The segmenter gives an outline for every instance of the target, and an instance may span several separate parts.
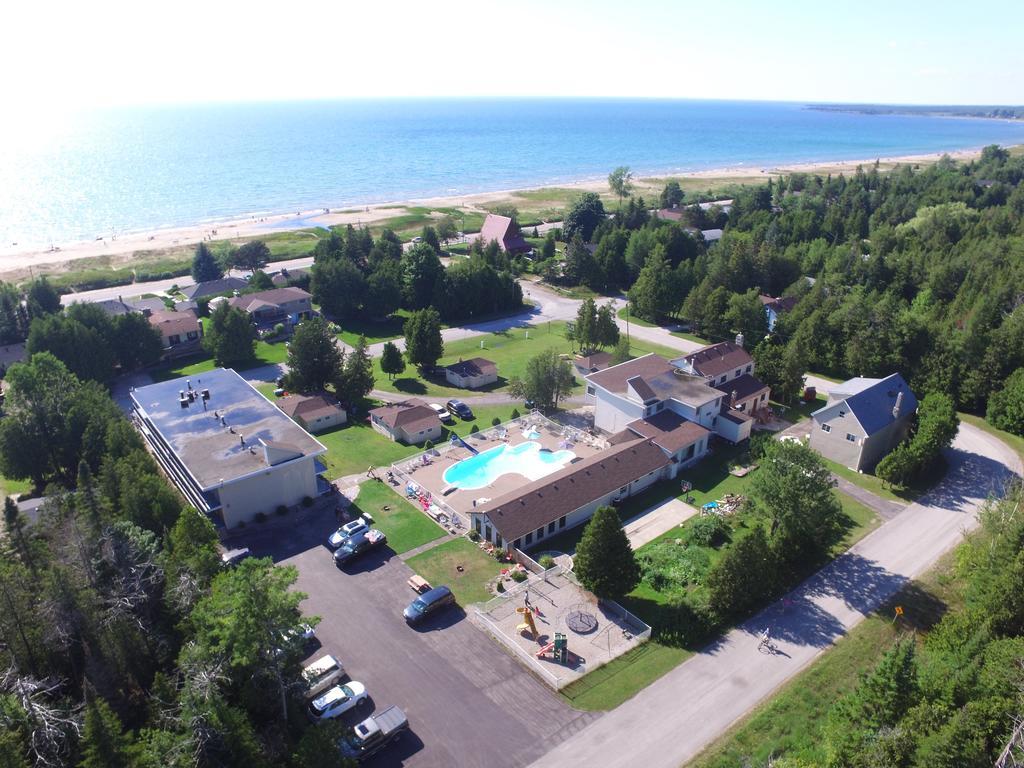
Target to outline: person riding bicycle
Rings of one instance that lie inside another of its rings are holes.
[[[760,635],[760,641],[758,645],[758,651],[765,647],[771,647],[771,643],[770,628],[766,626]]]

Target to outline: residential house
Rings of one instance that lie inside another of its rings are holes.
[[[229,276],[215,280],[201,282],[182,288],[181,293],[188,299],[194,301],[200,298],[225,294],[230,294],[236,291],[241,291],[248,287],[248,283],[243,279]]]
[[[497,367],[496,363],[481,357],[477,357],[466,360],[461,360],[445,367],[446,380],[455,387],[470,389],[477,389],[495,383],[498,378]]]
[[[649,440],[634,436],[578,462],[574,463],[499,498],[474,507],[471,512],[471,525],[485,539],[500,547],[530,548],[561,531],[585,523],[598,508],[639,493],[663,477],[671,464],[662,449]]]
[[[797,297],[781,297],[775,298],[765,295],[760,295],[759,298],[764,307],[766,315],[768,329],[769,333],[773,332],[780,315],[790,311],[794,308],[798,301]]]
[[[167,310],[167,306],[162,298],[154,296],[146,298],[141,297],[132,299],[128,302],[130,306],[147,317],[154,312]]]
[[[347,420],[347,413],[336,400],[323,393],[311,395],[288,395],[277,400],[276,404],[282,411],[310,433],[317,433],[333,427],[344,425]]]
[[[743,347],[742,335],[738,335],[736,342],[723,342],[706,346],[672,362],[684,371],[702,377],[712,386],[727,395],[725,405],[739,413],[756,416],[758,412],[769,407],[770,389],[753,375],[755,365],[751,356]]]
[[[723,230],[719,228],[712,228],[710,229],[701,230],[701,234],[705,242],[709,246],[717,242],[723,237]]]
[[[196,315],[191,312],[178,312],[165,310],[154,311],[149,314],[148,321],[160,334],[163,345],[165,359],[191,354],[199,351],[202,335],[202,326]]]
[[[595,405],[595,425],[598,429],[614,434],[664,411],[669,411],[731,442],[740,442],[749,437],[752,421],[750,415],[729,408],[727,394],[710,385],[705,377],[693,373],[655,354],[649,354],[586,376],[586,398]],[[690,444],[676,447],[688,451],[688,445],[695,445],[693,459],[707,451],[708,441],[705,433],[690,432]]]
[[[303,268],[295,268],[289,269],[283,268],[271,276],[272,283],[277,287],[283,287],[287,286],[294,281],[298,281],[307,276],[310,270]]]
[[[392,440],[406,444],[419,444],[429,440],[436,443],[442,438],[443,430],[438,414],[422,400],[413,398],[402,402],[394,403],[370,410],[369,414],[372,427],[379,432]]]
[[[327,469],[317,460],[327,449],[277,408],[233,370],[218,368],[189,377],[183,377],[132,389],[131,396],[136,424],[152,449],[153,455],[188,502],[203,512],[216,515],[227,529],[254,520],[259,513],[271,514],[281,505],[292,506],[330,491],[331,485],[319,475]]]
[[[113,317],[125,315],[140,312],[135,307],[124,301],[120,296],[116,299],[112,299],[90,302],[100,308],[106,313]]]
[[[510,217],[500,216],[496,214],[488,214],[486,217],[477,239],[485,246],[493,241],[497,242],[501,250],[511,255],[515,255],[529,251],[531,247],[522,236],[518,226]]]
[[[584,376],[608,368],[611,364],[613,357],[611,353],[601,351],[586,355],[576,355],[574,358],[574,365],[579,372]]]
[[[869,471],[897,445],[906,438],[919,403],[900,373],[894,373],[884,378],[854,378],[837,385],[830,392],[825,406],[812,414],[812,425],[809,446],[826,458],[860,472]]]
[[[241,309],[249,314],[256,325],[261,328],[271,327],[279,323],[294,325],[312,314],[311,294],[303,290],[295,287],[283,287],[241,295],[228,300],[229,305]]]

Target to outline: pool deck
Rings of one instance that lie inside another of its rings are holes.
[[[404,470],[412,480],[435,496],[440,498],[458,513],[468,514],[474,506],[474,500],[496,499],[521,488],[533,481],[518,473],[502,474],[486,487],[469,490],[456,489],[445,496],[443,492],[448,486],[443,477],[446,470],[459,461],[470,458],[473,454],[464,447],[447,447],[439,456],[432,457],[430,464],[418,466],[411,470]],[[515,446],[527,441],[520,429],[508,429],[506,441],[471,435],[466,441],[480,453],[500,445]],[[540,443],[542,449],[557,451],[562,449],[561,443],[565,440],[561,430],[551,427],[543,427],[539,429],[541,437],[534,442]],[[569,448],[576,456],[575,462],[593,455],[600,450],[583,440]],[[553,463],[552,472],[561,467]],[[401,466],[406,467],[409,462],[400,462]]]

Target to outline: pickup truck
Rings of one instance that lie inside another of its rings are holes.
[[[407,717],[399,707],[394,705],[372,716],[355,726],[351,735],[344,738],[339,742],[339,749],[344,757],[361,761],[365,760],[379,751],[389,743],[396,741],[409,728]]]

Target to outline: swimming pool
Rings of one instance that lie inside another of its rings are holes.
[[[465,490],[478,489],[488,486],[503,474],[514,473],[524,476],[530,480],[537,480],[567,465],[576,455],[570,450],[550,451],[542,451],[539,442],[528,441],[515,446],[500,445],[454,464],[444,472],[443,479],[446,484]]]

